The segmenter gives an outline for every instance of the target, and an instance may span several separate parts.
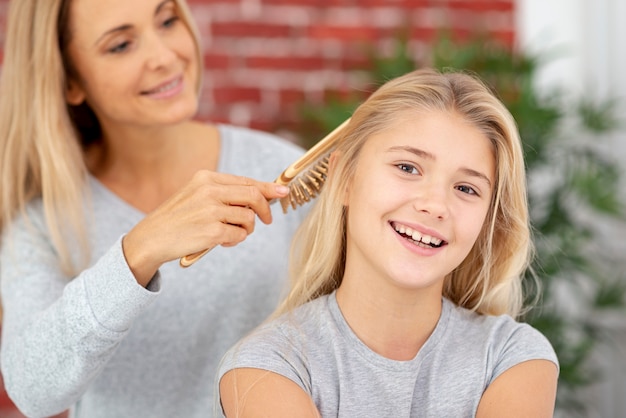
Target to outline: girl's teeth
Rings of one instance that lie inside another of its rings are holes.
[[[415,231],[408,227],[403,225],[395,225],[395,230],[400,233],[411,237],[412,240],[421,243],[428,245],[426,246],[432,245],[437,246],[441,244],[442,240],[431,236],[425,235],[420,234],[419,232]]]
[[[416,231],[412,231],[412,233],[407,235],[410,235],[414,241],[419,241],[423,239],[422,235]]]

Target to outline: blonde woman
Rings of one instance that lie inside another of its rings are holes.
[[[297,234],[292,259],[293,287],[272,321],[260,327],[229,351],[219,371],[221,401],[226,417],[270,416],[275,417],[551,417],[554,407],[559,363],[548,340],[531,326],[514,321],[522,306],[521,282],[531,251],[523,156],[515,123],[508,111],[479,80],[468,75],[420,70],[387,82],[356,110],[331,161],[331,173],[320,198]]]
[[[9,396],[26,416],[50,416],[72,407],[72,417],[206,417],[212,413],[214,396],[209,391],[224,351],[274,310],[287,278],[288,246],[303,211],[273,217],[268,201],[286,192],[270,182],[303,151],[276,137],[246,129],[194,121],[201,81],[201,58],[197,35],[185,0],[14,0],[10,3],[0,95],[0,229],[2,233],[0,272],[3,312],[1,357],[2,372]],[[212,247],[217,247],[189,269],[179,268],[178,258]]]

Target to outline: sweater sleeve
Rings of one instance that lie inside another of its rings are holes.
[[[7,393],[20,410],[28,416],[47,416],[59,413],[73,405],[107,363],[127,333],[133,321],[159,295],[160,277],[158,272],[146,290],[137,283],[126,262],[122,251],[121,238],[92,266],[71,280],[65,278],[57,266],[55,253],[42,229],[22,221],[16,223],[4,234],[0,255],[0,274],[3,309],[2,339],[0,360]]]

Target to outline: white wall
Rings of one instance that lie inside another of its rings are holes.
[[[600,140],[605,143],[605,149],[620,162],[623,173],[622,177],[621,196],[626,202],[626,0],[517,0],[517,21],[520,47],[527,51],[545,54],[551,58],[542,68],[536,81],[539,87],[561,86],[574,98],[584,97],[597,100],[612,98],[621,100],[618,109],[623,128],[616,133]],[[607,317],[600,316],[596,318],[611,336],[614,344],[601,344],[594,354],[594,363],[605,378],[589,389],[583,396],[589,408],[588,418],[626,418],[626,317],[618,314]],[[614,266],[615,271],[626,271],[626,222],[603,222],[598,225],[606,238],[612,243],[611,247],[623,264]]]
[[[620,189],[622,200],[626,203],[626,0],[516,0],[519,47],[523,50],[545,57],[546,62],[540,68],[536,82],[540,88],[545,86],[547,91],[556,86],[562,87],[574,99],[583,97],[594,101],[617,100],[617,113],[621,126],[619,130],[605,137],[599,138],[590,137],[586,139],[600,144],[608,156],[616,159],[622,171]],[[611,250],[623,263],[619,267],[626,271],[626,222],[611,220],[598,224],[599,232],[612,242]]]
[[[574,96],[584,96],[595,99],[618,98],[622,100],[620,110],[624,126],[621,132],[613,137],[611,143],[613,152],[619,157],[626,170],[626,0],[517,0],[517,21],[520,45],[524,50],[546,54],[549,59],[547,64],[542,67],[537,81],[540,86],[562,86]]]

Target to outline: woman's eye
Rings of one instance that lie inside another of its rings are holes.
[[[180,18],[177,16],[173,16],[163,21],[162,26],[166,28],[169,28],[175,25],[175,24]]]
[[[462,186],[457,186],[457,190],[467,194],[478,195],[478,194],[474,189],[470,187],[465,185],[460,185]]]
[[[129,48],[130,43],[129,41],[125,41],[120,43],[119,43],[112,47],[108,49],[108,52],[113,53],[119,53],[123,52]]]
[[[419,174],[417,168],[410,164],[402,163],[396,165],[398,168],[406,173],[411,174]]]

